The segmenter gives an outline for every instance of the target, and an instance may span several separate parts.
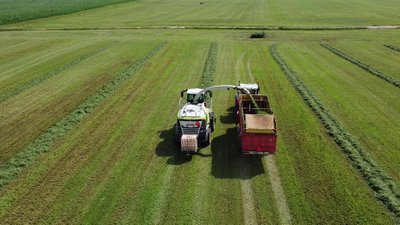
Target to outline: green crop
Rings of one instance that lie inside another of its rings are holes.
[[[333,140],[347,156],[356,170],[360,172],[363,177],[375,193],[376,197],[395,215],[398,220],[400,219],[400,190],[392,180],[370,157],[366,151],[355,141],[351,134],[347,132],[322,101],[319,100],[313,93],[303,82],[296,73],[286,63],[278,51],[277,44],[270,46],[270,53],[287,77],[295,89],[306,103],[317,116],[326,129],[328,134],[333,138]]]
[[[39,155],[50,150],[50,149],[57,140],[64,135],[91,112],[120,87],[122,83],[141,69],[162,47],[166,45],[166,43],[162,42],[146,55],[137,61],[126,70],[114,76],[113,79],[99,90],[89,97],[69,114],[67,115],[51,127],[40,136],[25,147],[15,156],[0,166],[0,188],[4,187],[11,180],[19,174],[20,174],[25,167],[33,163]]]
[[[84,1],[78,0],[38,0],[34,1],[24,0],[6,0],[0,2],[0,25],[16,23],[28,20],[50,17],[53,16],[69,14],[84,10],[97,8],[109,5],[132,1],[134,0],[88,0]]]
[[[384,80],[389,83],[390,83],[399,88],[400,88],[400,81],[393,78],[387,75],[375,68],[354,58],[335,48],[327,44],[321,44],[321,46],[327,49],[333,53],[346,60],[361,68],[369,73],[378,77]]]

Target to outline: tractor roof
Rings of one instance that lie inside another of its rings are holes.
[[[203,90],[203,89],[198,88],[194,88],[192,89],[188,89],[187,92],[189,94],[196,94]]]

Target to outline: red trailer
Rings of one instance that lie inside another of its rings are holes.
[[[267,95],[250,94],[252,95],[244,94],[238,94],[236,97],[236,102],[239,142],[242,154],[257,154],[261,155],[272,154],[276,151],[277,134],[275,117],[270,107],[269,101]]]

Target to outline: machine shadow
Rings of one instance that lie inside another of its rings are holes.
[[[159,137],[163,140],[157,145],[156,150],[156,155],[160,157],[168,157],[167,164],[176,165],[180,165],[188,162],[192,160],[192,155],[188,155],[182,154],[180,152],[180,146],[177,145],[174,138],[175,128],[173,125],[172,128],[165,130],[159,131]]]
[[[212,159],[212,175],[217,178],[225,178],[248,179],[261,174],[264,174],[265,172],[262,162],[262,156],[254,155],[242,155],[240,151],[238,137],[237,132],[237,128],[236,127],[232,128],[228,128],[224,134],[217,137],[213,138],[211,145]],[[235,107],[231,107],[226,111],[230,112],[228,114],[220,117],[221,123],[228,124],[235,124],[236,121],[235,116]]]
[[[188,162],[191,161],[193,156],[207,157],[211,157],[211,154],[204,154],[201,152],[201,148],[207,146],[200,146],[200,149],[198,153],[194,154],[184,154],[180,152],[180,146],[175,143],[175,128],[173,125],[170,129],[159,131],[159,137],[163,140],[157,145],[156,150],[156,155],[160,157],[168,157],[167,163],[173,165],[180,165]]]

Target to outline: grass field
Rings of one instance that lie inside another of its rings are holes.
[[[172,1],[139,0],[61,16],[0,26],[0,30],[30,28],[35,30],[0,31],[0,222],[6,224],[299,224],[396,224],[400,222],[400,148],[399,88],[321,46],[328,45],[396,80],[400,80],[400,53],[395,47],[400,47],[399,29],[309,31],[266,31],[266,39],[249,39],[252,30],[218,29],[157,29],[152,26],[188,25],[195,26],[306,26],[318,27],[384,25],[398,25],[399,3],[395,1],[379,2],[374,0],[362,1],[265,1],[261,0],[207,1]],[[261,92],[269,96],[278,125],[278,145],[276,154],[268,156],[244,156],[239,153],[234,108],[234,91],[218,91],[214,93],[213,109],[217,117],[216,129],[212,136],[211,144],[201,149],[199,155],[182,155],[174,142],[174,127],[180,91],[187,88],[221,84],[236,84],[239,80],[245,83],[259,82]],[[296,84],[271,51],[275,47],[284,62],[301,84]],[[324,120],[327,110],[341,130],[334,134]],[[358,147],[346,145],[336,139],[345,130]],[[356,149],[364,158],[359,162],[347,149]],[[152,29],[119,29],[125,27],[152,27]],[[318,110],[309,102],[318,99]],[[71,28],[87,28],[83,30],[66,30]],[[367,177],[368,172],[379,177]],[[45,28],[67,29],[56,31]]]

